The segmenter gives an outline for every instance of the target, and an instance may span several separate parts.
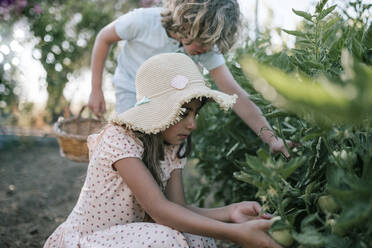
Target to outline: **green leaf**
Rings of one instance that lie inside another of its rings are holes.
[[[289,114],[288,113],[277,109],[278,110],[275,110],[272,112],[265,114],[265,117],[269,119],[281,117],[287,117]]]
[[[314,43],[308,40],[302,39],[303,40],[299,40],[295,42],[303,49],[292,49],[292,51],[298,53],[306,55],[308,55],[308,52],[304,49],[308,48],[309,49],[313,49],[314,45]]]
[[[237,142],[234,146],[230,148],[230,149],[226,155],[227,158],[232,152],[236,150],[236,148],[239,146],[239,142]]]
[[[303,11],[299,11],[292,8],[292,11],[297,15],[302,17],[311,22],[313,22],[312,19],[312,18],[311,14],[308,13]]]
[[[341,18],[337,16],[337,17],[334,18],[327,22],[323,27],[324,30],[328,30],[329,29],[335,24],[339,21],[341,20]]]
[[[319,216],[318,217],[318,213],[313,213],[315,214],[311,214],[305,217],[301,222],[301,229],[305,230],[315,222]]]
[[[368,29],[364,32],[362,40],[362,44],[366,47],[367,51],[368,49],[372,49],[372,24],[371,24]]]
[[[342,108],[347,106],[347,94],[336,86],[330,85],[323,85],[306,77],[296,76],[291,76],[277,69],[258,64],[252,60],[248,59],[244,59],[241,64],[244,72],[250,77],[263,79],[270,85],[275,88],[278,93],[289,99],[299,102],[308,103],[315,107],[316,106],[323,107],[327,105],[337,108]],[[255,88],[259,91],[267,88],[259,88],[263,83],[261,81],[259,86],[257,81]],[[264,98],[267,93],[263,91]]]
[[[281,69],[286,71],[290,70],[290,63],[289,58],[285,51],[281,51],[278,56],[274,56],[272,61],[271,62],[272,65],[277,67]]]
[[[280,29],[287,33],[291,35],[298,36],[296,37],[306,38],[306,34],[302,32],[298,31],[293,31],[284,29]]]
[[[327,30],[329,31],[324,31],[322,34],[322,41],[323,43],[327,43],[327,42],[329,39],[330,37],[331,39],[330,43],[333,44],[334,40],[335,33],[334,30]]]
[[[319,21],[326,17],[326,16],[334,10],[337,6],[338,5],[334,5],[330,7],[321,12],[320,13],[317,18],[318,21],[319,19]]]
[[[294,232],[292,234],[294,239],[300,244],[313,247],[325,247],[326,244],[328,240],[326,236],[323,235],[314,228],[310,226],[307,227],[307,228],[300,233]]]
[[[363,48],[361,42],[355,37],[353,37],[352,42],[352,49],[353,55],[359,59],[362,57],[363,52]]]
[[[270,228],[270,231],[274,231],[279,230],[291,228],[291,226],[286,222],[285,218],[282,218],[279,216],[273,218],[278,220],[274,220],[274,222]]]
[[[312,67],[318,69],[323,69],[323,65],[315,61],[307,60],[309,61],[304,62],[310,67]]]
[[[323,135],[323,133],[321,132],[314,132],[312,133],[311,133],[303,137],[302,140],[305,141],[313,140]]]
[[[279,172],[284,179],[286,179],[298,168],[304,164],[304,158],[293,158],[295,159],[291,159],[290,163],[284,164],[283,168],[281,168]]]
[[[262,160],[265,161],[269,159],[270,159],[270,154],[266,151],[260,148],[257,152],[258,157]]]
[[[239,180],[250,184],[253,185],[258,188],[262,187],[263,185],[259,180],[258,178],[251,175],[245,172],[241,171],[242,172],[234,172],[233,175],[235,178]]]
[[[259,172],[262,171],[263,168],[266,168],[263,163],[258,157],[249,155],[247,153],[246,158],[246,163],[249,167],[255,171]]]
[[[329,0],[321,0],[316,6],[316,13],[320,13],[323,9],[325,5],[328,1]]]
[[[353,227],[354,226],[362,225],[364,222],[369,221],[372,217],[372,204],[369,202],[364,203],[360,202],[354,202],[350,208],[346,208],[337,220],[336,225],[336,227],[342,230],[347,230]]]

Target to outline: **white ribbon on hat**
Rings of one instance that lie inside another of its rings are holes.
[[[150,102],[150,99],[166,93],[175,89],[179,90],[183,90],[188,84],[193,83],[201,82],[204,86],[205,85],[204,80],[199,79],[197,80],[189,80],[186,76],[180,75],[176,75],[172,80],[170,84],[172,87],[158,93],[152,95],[148,97],[144,96],[141,100],[136,103],[135,106],[137,106]]]
[[[136,103],[135,106],[137,106],[150,102],[150,101],[145,95],[141,100]]]

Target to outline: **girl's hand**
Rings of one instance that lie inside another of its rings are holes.
[[[272,221],[268,220],[261,219],[259,220],[254,220],[242,223],[237,226],[236,231],[238,236],[237,238],[238,243],[242,245],[243,248],[281,248],[281,246],[274,241],[269,235],[267,231],[270,227],[272,225]]]
[[[272,215],[265,213],[260,216],[261,206],[258,202],[252,201],[243,201],[245,202],[236,203],[229,205],[229,214],[231,222],[236,223],[240,223],[248,221],[255,219],[270,219]]]

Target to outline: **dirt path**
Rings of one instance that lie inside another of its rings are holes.
[[[84,179],[87,164],[81,163],[76,163],[60,157],[57,142],[52,138],[23,138],[22,140],[9,142],[0,151],[0,247],[5,248],[9,247],[13,248],[18,247],[42,247],[45,240],[50,234],[66,217],[72,209],[76,201]]]

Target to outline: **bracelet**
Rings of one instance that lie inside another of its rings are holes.
[[[261,137],[263,132],[264,131],[268,131],[272,133],[272,136],[271,134],[270,138],[273,137],[277,137],[272,129],[271,129],[267,127],[261,127],[260,131],[259,132],[258,137],[263,138]]]

